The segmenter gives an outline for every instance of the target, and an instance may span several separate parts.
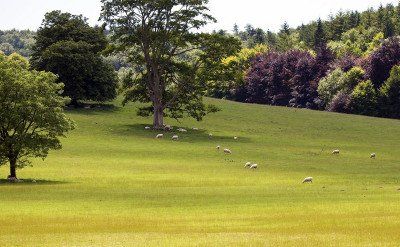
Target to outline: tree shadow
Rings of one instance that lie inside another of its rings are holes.
[[[179,142],[193,143],[204,142],[208,142],[235,143],[249,143],[251,142],[250,138],[242,137],[239,136],[237,140],[234,139],[234,136],[229,136],[215,135],[209,136],[210,132],[206,130],[202,129],[194,130],[190,128],[182,126],[173,126],[173,131],[157,130],[152,130],[154,129],[147,130],[144,128],[152,126],[141,124],[134,124],[130,125],[124,125],[119,128],[114,130],[115,133],[122,136],[136,136],[144,138],[154,139],[158,134],[164,134],[164,140],[171,140],[173,135],[178,135],[180,138]],[[187,130],[187,132],[179,132],[178,129],[181,128]]]
[[[32,185],[53,185],[66,184],[69,182],[61,181],[41,180],[31,179],[21,179],[17,182],[11,182],[6,179],[0,179],[0,186],[11,185],[19,185],[23,186]]]
[[[93,114],[105,112],[106,113],[119,111],[122,108],[111,103],[86,103],[77,107],[71,106],[66,107],[66,111],[70,113],[85,114]]]

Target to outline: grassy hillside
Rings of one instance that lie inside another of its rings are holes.
[[[180,123],[170,120],[170,124],[189,129],[197,126],[200,130],[181,134],[180,142],[171,142],[172,132],[163,140],[155,140],[156,132],[143,130],[152,120],[135,117],[135,107],[71,111],[69,115],[76,121],[78,127],[64,141],[64,150],[52,153],[45,162],[37,160],[34,167],[21,170],[18,176],[23,179],[36,178],[38,183],[0,184],[0,246],[242,246],[291,246],[295,245],[322,246],[397,246],[400,241],[400,121],[273,107],[241,104],[209,99],[223,110],[199,123],[187,119]],[[261,168],[257,172],[242,168],[246,161],[257,162]],[[232,149],[233,155],[228,157],[214,148],[218,145]],[[302,184],[302,179],[312,175],[315,180],[313,184]],[[331,156],[332,149],[341,149],[340,156]],[[1,167],[0,176],[6,177],[8,167]],[[379,156],[375,160],[368,158],[373,151]],[[208,133],[214,133],[214,138],[208,139]],[[240,136],[238,141],[233,140],[233,136]]]

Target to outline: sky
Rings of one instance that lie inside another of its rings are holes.
[[[237,23],[242,30],[246,24],[251,24],[255,27],[259,27],[265,30],[277,31],[286,20],[292,28],[319,18],[327,19],[331,13],[336,13],[340,10],[365,10],[371,7],[377,7],[381,4],[385,5],[388,3],[398,4],[398,0],[271,0],[210,0],[209,6],[211,13],[218,21],[218,23],[208,25],[204,31],[210,31],[216,29],[222,29],[231,31],[234,24]],[[101,7],[100,0],[0,0],[0,30],[17,29],[25,29],[36,30],[40,25],[45,13],[52,10],[60,10],[69,12],[75,14],[81,14],[88,18],[92,25],[97,24]]]

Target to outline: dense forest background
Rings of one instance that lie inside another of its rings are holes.
[[[220,30],[215,32],[240,39],[242,43],[242,50],[236,55],[223,60],[218,74],[210,75],[203,80],[208,87],[206,94],[211,97],[222,98],[243,102],[276,105],[387,117],[400,118],[400,44],[400,5],[387,4],[376,9],[369,9],[363,12],[353,11],[340,12],[324,20],[319,19],[297,27],[291,27],[285,22],[279,32],[272,32],[264,27],[254,27],[250,24],[241,29],[236,24],[231,31]],[[0,49],[7,55],[15,52],[29,58],[34,42],[35,32],[27,30],[0,31]],[[103,57],[121,73],[126,73],[130,66],[124,54],[109,54]]]

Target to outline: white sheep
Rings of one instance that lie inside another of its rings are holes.
[[[145,130],[150,130],[152,128],[148,126],[147,127],[146,125]]]
[[[335,150],[331,153],[334,155],[336,155],[340,154],[340,150]]]
[[[308,177],[304,179],[303,182],[304,183],[313,183],[313,177]]]
[[[252,164],[251,162],[247,162],[244,167],[245,168],[250,168]]]
[[[179,140],[179,136],[178,135],[174,135],[172,138],[173,141],[178,141]]]
[[[173,127],[171,125],[167,125],[163,128],[167,131],[172,131],[173,129]]]
[[[227,154],[232,154],[232,151],[229,149],[224,149],[224,153]]]
[[[216,149],[219,150],[221,149],[221,146],[217,146]]]
[[[375,159],[376,157],[376,153],[372,153],[370,157],[371,159]]]
[[[199,128],[193,127],[192,130],[197,131],[199,130]]]
[[[236,136],[235,135],[234,140],[238,140],[238,137]]]
[[[213,134],[210,133],[209,136],[211,139],[213,136]]]
[[[178,131],[184,133],[182,132],[187,132],[187,130],[182,128],[179,128]]]
[[[156,137],[156,139],[162,139],[164,136],[164,134],[158,134]]]
[[[252,164],[250,167],[250,169],[258,169],[258,164]]]

